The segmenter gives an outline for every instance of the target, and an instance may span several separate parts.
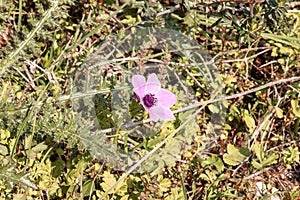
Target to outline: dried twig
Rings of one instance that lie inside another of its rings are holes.
[[[241,59],[227,60],[223,60],[222,63],[226,63],[237,62],[244,62],[242,61],[246,62],[251,59],[252,59],[258,56],[259,55],[263,54],[268,51],[272,49],[266,49],[253,55],[249,57],[246,57]]]
[[[287,2],[286,4],[288,8],[293,8],[299,6],[300,6],[300,2]]]
[[[161,12],[156,15],[156,17],[157,17],[167,14],[171,13],[179,9],[180,7],[179,3],[178,5],[176,5],[172,8]]]

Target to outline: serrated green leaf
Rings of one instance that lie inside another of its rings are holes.
[[[103,176],[103,183],[100,184],[103,189],[105,192],[109,190],[116,182],[116,180],[114,176],[110,172],[106,171],[104,171]],[[108,194],[111,194],[115,193],[121,195],[119,196],[123,196],[127,190],[127,185],[123,184],[123,181],[118,184],[118,185],[113,188],[115,189],[110,190]]]
[[[259,169],[263,168],[262,167],[262,165],[256,161],[254,160],[252,160],[252,164],[254,168]]]
[[[239,159],[240,157],[241,161],[245,158],[245,154],[244,156],[240,151],[240,149],[236,148],[234,145],[230,144],[227,145],[227,150],[228,154],[232,155],[236,157],[236,159]]]
[[[278,155],[275,153],[270,153],[272,154],[268,155],[267,159],[265,159],[262,163],[262,164],[264,167],[277,163],[276,159],[277,160],[278,159]]]
[[[107,171],[104,171],[103,178],[103,183],[100,184],[104,191],[108,191],[116,182],[116,180],[114,176]],[[114,190],[112,190],[108,193],[110,194],[114,193]]]
[[[204,168],[208,167],[209,166],[215,166],[217,169],[218,173],[221,173],[224,169],[224,163],[223,163],[221,158],[220,158],[215,155],[211,155],[213,156],[209,157],[201,162],[201,166]]]
[[[163,176],[161,175],[159,175],[157,180],[159,180],[157,181],[161,184],[159,184],[159,188],[160,188],[162,192],[166,192],[170,189],[171,183],[171,181],[167,178],[163,178]]]
[[[288,151],[285,150],[284,153],[285,154],[284,159],[285,163],[291,164],[291,163],[295,162],[300,163],[300,153],[298,147],[292,148],[294,147],[289,146],[291,147],[288,147]]]

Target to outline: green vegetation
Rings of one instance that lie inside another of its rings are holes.
[[[0,8],[0,199],[168,199],[300,199],[300,12],[300,2],[277,0],[253,1],[203,1],[185,0],[179,1],[157,0],[145,1],[59,0],[21,0],[17,1],[1,0]],[[147,121],[148,115],[133,95],[132,86],[124,78],[148,65],[164,66],[170,77],[182,77],[179,82],[169,85],[162,81],[163,86],[176,95],[178,99],[174,106],[176,120],[156,123]],[[93,79],[97,85],[93,108],[86,109],[90,99],[76,101],[74,94],[83,94],[80,83],[86,86],[87,82],[76,82],[78,75],[87,66],[98,66],[104,68],[94,68],[96,75]],[[207,53],[212,57],[207,59],[218,69],[220,75],[215,77],[207,72],[214,69],[207,65],[204,72],[192,65],[200,61],[189,57],[193,55],[201,57]],[[79,125],[91,123],[90,117],[95,115],[98,122],[97,127],[103,132],[94,135]],[[110,54],[110,46],[101,49],[105,41],[114,40],[128,51]],[[150,41],[140,44],[130,40],[132,49],[126,49],[127,42],[123,40],[129,33]],[[147,29],[142,35],[134,32],[139,27],[151,27],[167,37],[160,37]],[[216,126],[212,121],[222,106],[224,114],[218,117],[221,127]],[[133,155],[126,162],[110,159],[125,155]],[[168,41],[158,50],[150,46],[162,40]],[[187,102],[184,85],[195,98]],[[217,90],[222,81],[225,93],[220,95]],[[126,128],[129,119],[138,123]],[[187,47],[190,52],[179,55],[175,52],[185,52]],[[179,35],[197,43],[189,43]],[[183,110],[193,104],[193,109]],[[205,50],[200,54],[199,45]],[[131,118],[124,118],[126,112]],[[111,58],[118,60],[112,64]],[[86,113],[94,113],[89,117]]]

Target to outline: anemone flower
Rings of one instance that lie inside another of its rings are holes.
[[[132,78],[132,82],[134,89],[135,94],[143,106],[148,112],[151,119],[156,122],[160,119],[161,120],[174,120],[175,118],[170,108],[176,101],[177,97],[172,93],[165,89],[161,89],[161,85],[156,74],[152,72],[148,77],[147,83],[145,77],[140,75],[134,75]]]

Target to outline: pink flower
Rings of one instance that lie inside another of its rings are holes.
[[[163,120],[174,120],[175,118],[170,108],[176,101],[177,97],[172,93],[167,90],[163,89],[161,89],[161,85],[156,74],[153,73],[148,76],[148,80],[146,83],[146,80],[144,76],[138,75],[134,75],[132,78],[132,83],[134,87],[134,91],[137,97],[143,106],[149,113],[151,119],[156,122],[160,119]]]

